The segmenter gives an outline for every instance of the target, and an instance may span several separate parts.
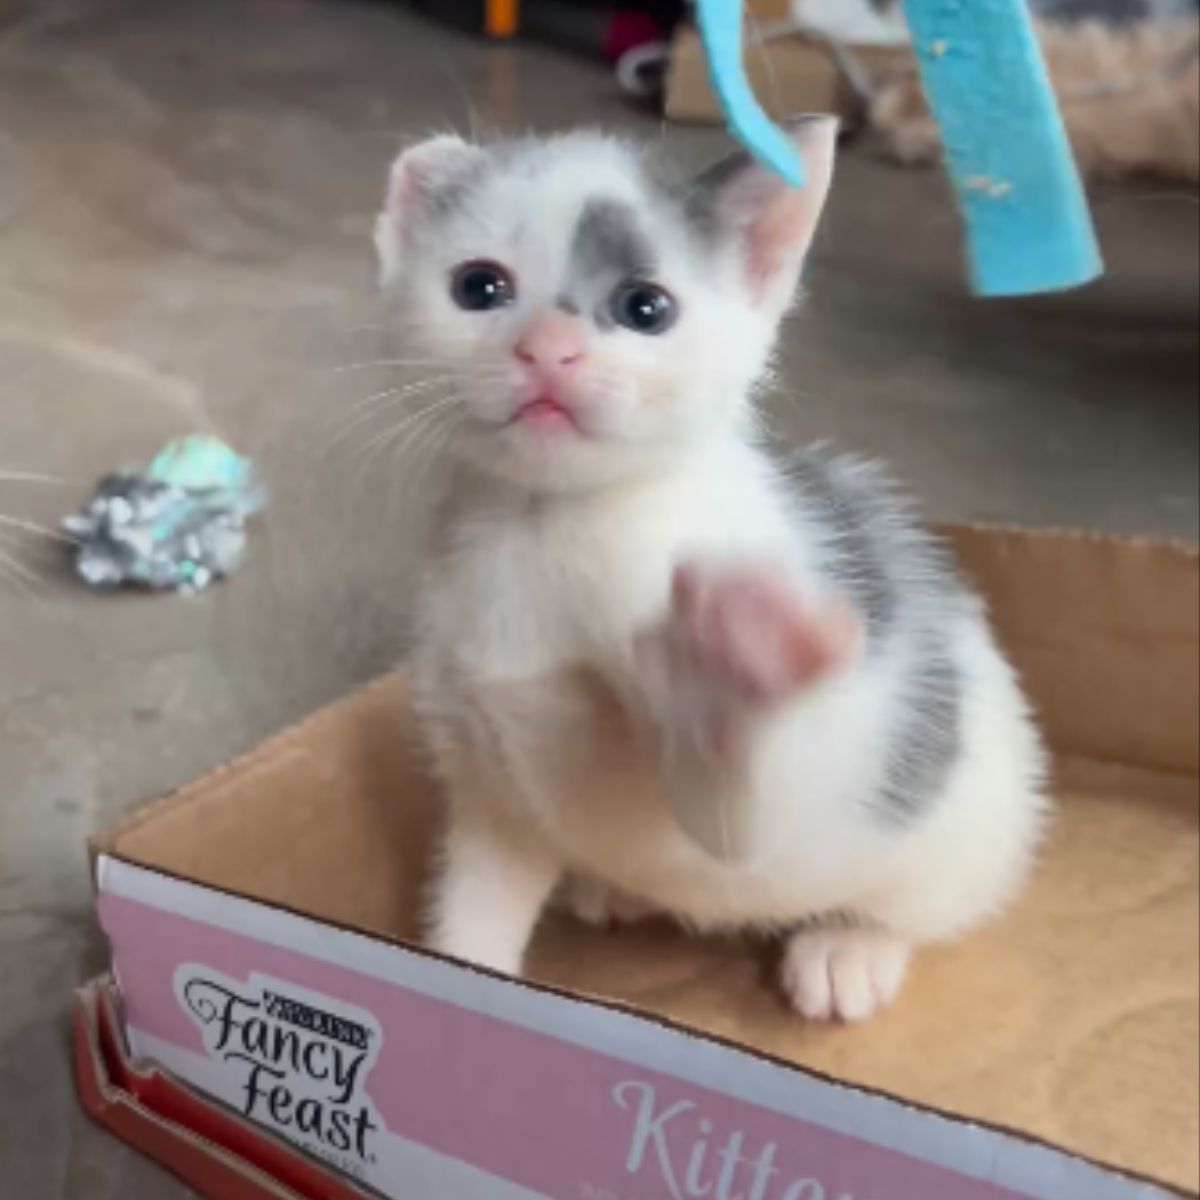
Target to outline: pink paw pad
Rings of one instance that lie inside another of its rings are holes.
[[[855,653],[861,638],[857,620],[844,603],[820,613],[775,571],[760,566],[714,569],[688,563],[677,569],[673,580],[671,624],[677,652],[714,681],[729,689],[744,701],[764,706],[784,700],[846,664]]]

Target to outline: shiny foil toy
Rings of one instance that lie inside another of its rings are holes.
[[[79,511],[65,518],[61,526],[74,545],[76,573],[90,586],[109,589],[129,584],[154,590],[200,591],[214,580],[229,575],[240,565],[245,552],[247,519],[262,508],[267,497],[250,461],[239,455],[214,436],[194,435],[169,443],[146,468],[110,474],[100,481],[94,495]]]

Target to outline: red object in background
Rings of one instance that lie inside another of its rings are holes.
[[[652,43],[665,43],[685,13],[683,0],[551,0],[413,0],[419,10],[442,21],[492,37],[502,38],[519,34],[614,64],[628,51]]]
[[[604,58],[614,66],[624,54],[643,45],[666,41],[670,36],[671,28],[663,26],[656,17],[647,11],[633,9],[613,12],[603,50]]]

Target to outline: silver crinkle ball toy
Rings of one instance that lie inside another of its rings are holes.
[[[250,462],[213,436],[193,435],[170,443],[145,469],[116,472],[101,480],[92,498],[77,512],[63,520],[63,529],[74,545],[76,571],[86,584],[103,589],[131,585],[157,590],[197,591],[235,571],[244,556],[247,519],[263,507],[267,495]]]

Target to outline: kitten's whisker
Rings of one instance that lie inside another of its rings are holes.
[[[329,369],[331,374],[339,374],[359,370],[395,367],[437,366],[444,367],[450,365],[447,360],[394,358],[390,359],[367,360],[359,362],[338,365]]]
[[[412,428],[397,442],[390,444],[384,452],[389,460],[401,468],[407,489],[415,488],[422,477],[428,464],[428,457],[422,457],[422,450],[432,448],[439,440],[439,434],[453,421],[452,414],[441,412]]]
[[[422,428],[421,435],[413,439],[396,453],[397,460],[401,459],[404,453],[410,451],[413,459],[413,469],[403,473],[403,495],[411,496],[413,492],[421,489],[431,469],[442,457],[446,446],[465,417],[458,411],[439,414]]]
[[[452,406],[435,414],[430,419],[410,431],[402,441],[393,444],[387,452],[393,461],[401,465],[409,492],[420,489],[433,464],[441,457],[454,432],[462,424],[463,416],[459,408]]]
[[[28,483],[58,486],[66,486],[66,481],[59,478],[35,472],[8,470],[0,470],[0,483]]]
[[[461,416],[454,411],[452,406],[448,406],[450,410],[445,407],[432,413],[430,419],[417,425],[398,443],[393,443],[388,451],[394,459],[400,459],[407,453],[411,452],[419,458],[418,452],[427,448],[435,441],[440,431],[461,422]]]
[[[407,479],[410,497],[414,492],[420,493],[424,488],[427,479],[437,463],[444,462],[446,448],[452,439],[462,420],[462,418],[443,421],[425,446],[422,447],[423,458],[418,460],[415,472]]]
[[[351,406],[350,412],[337,431],[318,456],[318,461],[324,460],[337,446],[348,438],[357,430],[368,424],[382,413],[451,380],[452,376],[444,376],[435,379],[394,389],[389,389],[357,402]],[[355,409],[362,410],[355,413]]]
[[[405,397],[410,394],[418,393],[444,382],[452,380],[456,377],[450,374],[445,374],[411,382],[407,384],[377,392],[367,397],[352,402],[349,407],[349,411],[356,411],[375,402],[394,397]]]
[[[384,440],[381,451],[400,458],[411,446],[418,445],[426,431],[452,415],[451,410],[461,403],[461,395],[449,395],[425,410],[421,420],[401,422]]]
[[[381,452],[403,435],[404,431],[415,425],[419,426],[450,405],[461,401],[461,397],[456,393],[436,400],[374,437],[364,449],[363,461],[356,478],[359,485],[369,472],[373,462]]]
[[[28,597],[36,598],[36,594],[32,590],[33,585],[41,583],[35,573],[17,559],[0,547],[0,578],[5,579],[12,583]]]
[[[75,540],[60,531],[42,525],[35,522],[0,514],[0,528],[6,528],[20,532],[34,534],[64,544],[75,544]]]

